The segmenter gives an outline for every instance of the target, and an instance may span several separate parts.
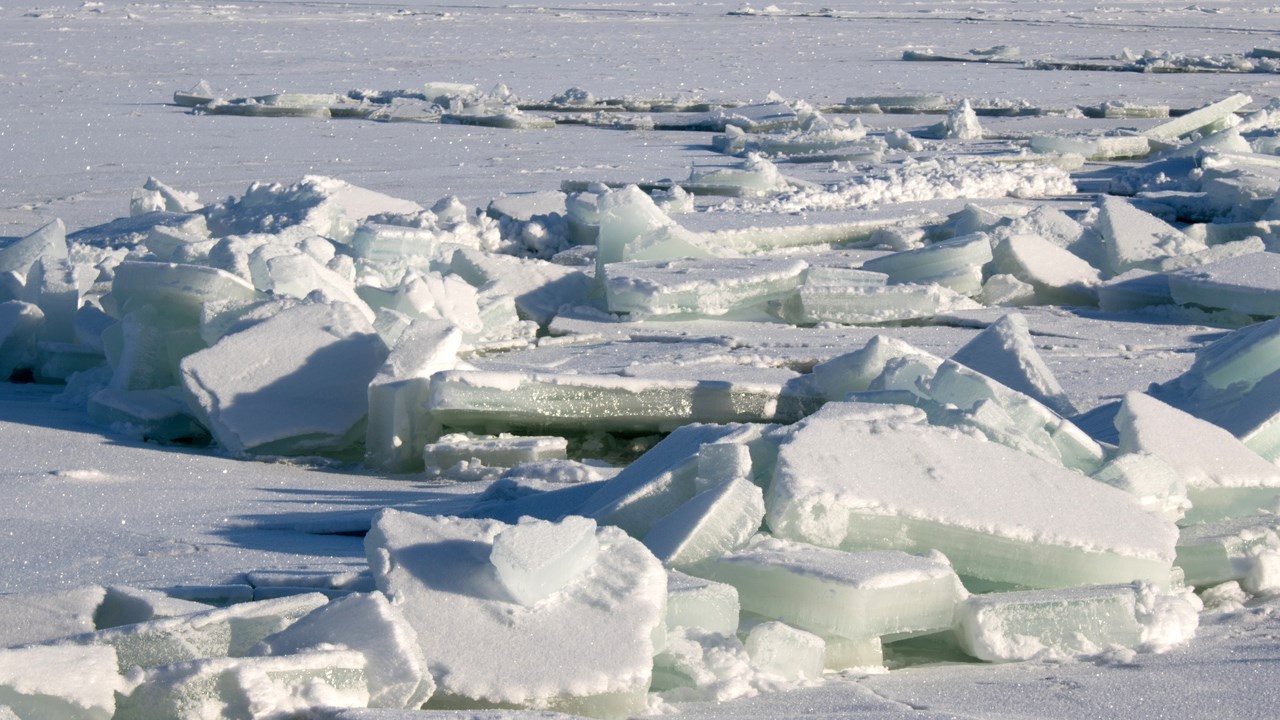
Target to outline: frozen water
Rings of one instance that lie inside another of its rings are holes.
[[[494,538],[490,559],[503,586],[519,602],[529,607],[570,584],[595,564],[600,548],[596,536],[597,525],[589,518],[571,516],[554,523],[529,518],[498,533]]]
[[[1203,244],[1159,219],[1135,207],[1122,199],[1109,196],[1103,198],[1099,220],[1108,271],[1114,275],[1136,268],[1151,269],[1160,261],[1173,257],[1187,255],[1207,249]]]
[[[749,631],[744,644],[754,667],[762,672],[792,680],[821,678],[824,666],[825,644],[822,638],[811,633],[796,629],[777,621],[759,623]]]
[[[1246,94],[1236,93],[1225,99],[1205,106],[1143,132],[1150,139],[1166,143],[1172,143],[1192,133],[1215,125],[1233,117],[1233,113],[1252,102],[1252,98]]]
[[[609,311],[641,318],[646,316],[691,315],[717,316],[766,304],[787,297],[799,286],[808,264],[803,261],[791,259],[771,260],[754,258],[727,259],[633,261],[608,264],[604,271],[604,284]]]
[[[427,444],[423,450],[423,460],[428,468],[446,469],[458,463],[477,462],[488,467],[510,467],[523,463],[532,463],[545,460],[564,459],[566,455],[567,440],[561,437],[549,436],[518,436],[503,434],[496,437],[474,437],[463,434],[452,434],[441,437],[437,442]]]
[[[1268,252],[1255,252],[1179,271],[1169,275],[1170,294],[1176,302],[1214,308],[1221,308],[1256,316],[1280,316],[1280,308],[1275,299],[1280,288],[1275,279],[1280,269],[1280,255]]]
[[[55,259],[67,257],[66,229],[64,223],[59,219],[55,219],[23,237],[15,240],[0,247],[0,272],[14,272],[24,277],[34,264],[44,257]]]
[[[1048,366],[1037,352],[1025,317],[1017,313],[1009,313],[990,326],[952,356],[953,360],[979,372],[1008,387],[1034,398],[1061,415],[1067,416],[1076,414],[1076,410]]]
[[[117,669],[115,651],[108,647],[40,647],[0,649],[0,707],[7,708],[15,718],[59,718],[67,720],[107,720],[116,716],[116,693],[125,688]]]
[[[1005,662],[1047,656],[1097,653],[1112,646],[1132,647],[1138,645],[1142,634],[1136,615],[1136,592],[1133,586],[1096,586],[1056,590],[1043,590],[970,596],[959,605],[957,612],[957,635],[965,652],[988,662]]]
[[[763,494],[760,488],[744,477],[738,477],[723,482],[701,492],[672,512],[653,523],[643,539],[646,546],[668,567],[685,568],[716,557],[742,546],[759,530],[765,514]]]
[[[416,319],[400,334],[384,364],[368,384],[368,421],[365,440],[366,464],[393,472],[415,470],[423,461],[423,447],[435,430],[426,407],[433,374],[457,367],[457,355],[462,343],[462,332],[446,320]]]
[[[863,270],[887,273],[890,283],[938,284],[963,295],[976,296],[982,288],[982,267],[992,260],[991,239],[984,233],[975,233],[928,245],[918,249],[905,251],[869,260],[862,265]]]
[[[666,626],[670,631],[680,627],[701,629],[707,632],[728,636],[734,635],[738,629],[740,608],[737,589],[730,585],[688,575],[671,569],[668,573],[668,583],[666,613]]]
[[[1273,551],[1280,547],[1280,526],[1274,516],[1264,515],[1202,523],[1182,529],[1178,540],[1176,564],[1183,570],[1187,585],[1205,587],[1227,582],[1244,580],[1252,570],[1263,551]]]

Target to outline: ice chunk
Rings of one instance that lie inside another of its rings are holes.
[[[0,707],[8,707],[13,717],[25,719],[54,718],[61,720],[109,720],[116,716],[116,693],[125,687],[117,669],[115,651],[108,647],[62,647],[31,647],[0,650]]]
[[[1087,160],[1095,162],[1134,158],[1145,158],[1150,152],[1150,143],[1148,137],[1142,135],[1089,137],[1063,137],[1036,135],[1030,139],[1030,147],[1033,151],[1043,153],[1077,154],[1082,156]]]
[[[575,581],[596,562],[600,549],[596,536],[596,523],[591,519],[578,516],[569,516],[556,523],[528,518],[499,532],[493,539],[490,561],[495,567],[498,579],[512,597],[521,604],[531,606]]]
[[[462,332],[447,321],[418,319],[402,332],[384,364],[368,384],[368,420],[365,439],[366,464],[392,473],[416,470],[422,461],[422,448],[435,430],[426,406],[433,374],[457,367],[457,354],[462,344]]]
[[[196,193],[178,191],[153,177],[149,177],[141,189],[134,192],[130,204],[130,214],[135,216],[157,211],[176,213],[195,213],[203,207]]]
[[[759,671],[793,681],[803,679],[820,679],[824,667],[825,643],[821,637],[776,621],[771,621],[758,624],[750,630],[744,644],[753,664]]]
[[[697,472],[694,482],[696,489],[701,492],[726,481],[738,478],[752,478],[752,465],[751,448],[746,445],[730,441],[704,444],[698,451],[697,464]]]
[[[704,631],[728,636],[737,633],[740,609],[737,589],[730,585],[695,577],[673,570],[668,570],[668,590],[666,610],[666,627],[670,630],[680,627],[700,629]]]
[[[399,608],[393,605],[380,593],[356,593],[333,601],[304,616],[283,631],[267,637],[253,650],[256,655],[286,655],[321,649],[328,645],[337,645],[361,652],[367,660],[364,670],[369,690],[368,707],[395,708],[418,708],[429,699],[434,690],[434,683],[426,668],[416,633],[404,618]]]
[[[1061,246],[1035,235],[1018,234],[1007,238],[995,246],[995,267],[1034,287],[1038,301],[1045,303],[1077,305],[1089,305],[1096,302],[1096,287],[1100,281],[1098,271],[1086,262]]]
[[[1144,453],[1127,453],[1116,456],[1092,475],[1094,479],[1125,491],[1137,498],[1140,504],[1150,511],[1175,522],[1182,519],[1191,505],[1187,498],[1186,483],[1174,468],[1157,456]]]
[[[787,189],[790,184],[773,163],[757,154],[750,154],[738,167],[699,169],[695,167],[686,181],[681,184],[683,188],[690,191],[717,194],[758,196],[776,193]]]
[[[1156,264],[1168,258],[1192,254],[1206,249],[1205,245],[1154,216],[1135,207],[1124,199],[1112,196],[1103,196],[1101,203],[1101,211],[1098,222],[1102,237],[1108,272],[1114,275],[1135,268],[1153,269]]]
[[[198,322],[202,304],[207,302],[233,300],[248,302],[258,298],[258,293],[250,283],[225,271],[210,267],[186,264],[127,261],[117,266],[114,273],[109,308],[105,297],[103,306],[110,312],[114,307],[116,316],[120,317],[144,304],[151,305],[166,318],[168,323],[194,325]]]
[[[251,648],[267,636],[280,631],[296,620],[326,603],[329,599],[319,592],[271,600],[247,602],[177,617],[156,619],[136,624],[116,627],[70,637],[59,644],[78,645],[115,647],[121,671],[136,667],[146,668],[204,658],[240,657],[248,654]]]
[[[1179,303],[1212,308],[1221,308],[1251,315],[1264,316],[1280,316],[1280,253],[1260,252],[1230,258],[1205,265],[1178,271],[1169,275],[1169,289],[1174,300]]]
[[[981,290],[983,266],[992,260],[991,239],[984,233],[973,233],[912,250],[908,250],[866,261],[862,266],[864,270],[887,273],[891,283],[939,284],[958,293],[971,296],[977,295]]]
[[[0,595],[0,648],[44,641],[94,630],[94,614],[106,593],[105,589],[99,586],[89,586],[65,591]]]
[[[715,255],[696,234],[682,228],[657,206],[651,198],[637,187],[629,186],[623,189],[607,192],[598,200],[597,267],[597,274],[602,276],[603,269],[609,263],[632,260],[672,259],[686,257],[711,257]]]
[[[886,549],[943,551],[961,575],[1028,587],[1056,587],[1147,579],[1162,585],[1168,583],[1176,534],[1173,525],[1144,511],[1131,496],[1074,472],[960,431],[883,417],[883,411],[849,403],[829,403],[799,426],[780,447],[774,481],[767,496],[768,526],[779,536],[846,550]],[[867,633],[843,633],[833,629],[832,634],[859,638]]]
[[[593,279],[581,270],[539,260],[490,254],[463,248],[452,255],[451,269],[485,293],[504,294],[513,297],[521,317],[545,325],[551,322],[563,306],[583,304],[593,286]]]
[[[604,283],[608,307],[611,312],[629,314],[635,317],[681,314],[716,316],[765,304],[786,297],[798,287],[808,264],[796,259],[742,258],[738,259],[665,260],[620,262],[605,266]]]
[[[948,113],[946,120],[928,128],[919,134],[924,137],[938,139],[973,140],[980,140],[983,136],[983,130],[969,101],[965,99],[958,106]]]
[[[651,675],[652,658],[662,635],[667,574],[644,546],[612,527],[598,530],[599,555],[594,565],[544,601],[529,607],[513,602],[490,559],[496,536],[512,527],[495,521],[420,516],[386,509],[376,519],[364,543],[375,579],[414,627],[438,688],[436,698],[448,700],[450,706],[484,706],[496,703],[561,710],[600,717],[619,717],[642,712]]]
[[[790,322],[803,325],[825,322],[848,324],[873,324],[927,318],[957,310],[976,309],[979,305],[967,297],[939,285],[892,285],[880,287],[837,287],[805,284],[785,306],[784,315]]]
[[[986,328],[952,356],[953,360],[979,372],[1012,389],[1034,398],[1061,415],[1075,415],[1077,411],[1062,389],[1053,373],[1035,348],[1025,316],[1018,313],[1010,313]]]
[[[738,477],[703,491],[675,510],[654,523],[644,537],[644,544],[668,567],[685,568],[742,546],[759,530],[765,511],[763,496],[760,488],[747,479]]]
[[[27,367],[31,367],[35,360],[36,338],[44,319],[43,314],[36,305],[14,300],[0,303],[0,379],[7,381],[16,369]]]
[[[943,560],[890,551],[851,553],[762,536],[743,549],[697,567],[698,575],[737,587],[742,609],[823,636],[861,638],[930,632],[951,628],[955,605],[965,594],[951,566]]]
[[[99,630],[145,622],[154,619],[176,617],[209,610],[209,606],[202,603],[176,598],[156,590],[123,586],[113,586],[106,588],[105,594],[93,617],[94,624]]]
[[[1265,460],[1225,430],[1170,406],[1146,394],[1131,391],[1126,395],[1114,422],[1119,434],[1120,451],[1128,453],[1149,453],[1168,463],[1185,483],[1187,496],[1192,506],[1185,523],[1201,522],[1244,514],[1255,514],[1258,508],[1273,509],[1280,500],[1280,468]]]
[[[66,236],[70,246],[90,247],[100,249],[133,249],[143,245],[152,233],[159,228],[167,228],[186,234],[206,237],[210,235],[205,215],[196,213],[150,212],[139,216],[120,218],[104,224],[81,229]]]
[[[1185,573],[1185,581],[1189,586],[1204,587],[1235,580],[1241,581],[1246,579],[1263,551],[1280,550],[1280,519],[1273,515],[1262,515],[1203,523],[1184,528],[1180,532],[1175,563]]]
[[[884,658],[882,642],[879,637],[853,639],[836,636],[828,636],[824,638],[825,644],[824,665],[825,669],[837,671],[859,669],[878,669],[884,667]]]
[[[119,390],[108,386],[90,396],[86,409],[89,418],[95,422],[125,436],[162,442],[208,440],[208,433],[191,415],[184,392],[174,385],[166,388],[138,390]]]
[[[943,362],[899,339],[884,335],[876,335],[871,338],[863,348],[852,352],[837,356],[815,366],[808,377],[810,390],[820,397],[830,400],[843,400],[849,393],[868,391],[873,382],[883,374],[889,362],[897,358],[922,357],[931,361],[934,369]]]
[[[555,436],[517,436],[505,433],[495,437],[475,437],[465,434],[454,434],[443,436],[436,442],[427,444],[423,451],[424,462],[428,468],[448,468],[458,463],[477,462],[489,467],[511,467],[524,463],[566,458],[567,439]]]
[[[359,223],[369,216],[384,213],[414,213],[423,209],[415,203],[355,186],[340,180],[318,176],[308,176],[290,186],[262,183],[253,183],[243,196],[206,208],[209,228],[217,235],[271,233],[297,225],[309,228],[320,235],[341,243],[349,243]]]
[[[36,305],[44,313],[45,319],[38,334],[41,340],[48,342],[71,343],[75,341],[75,317],[81,301],[81,294],[77,279],[77,268],[66,258],[57,259],[45,257],[36,262],[29,271],[26,284],[26,301]]]
[[[704,632],[695,628],[679,628],[669,633],[667,644],[663,651],[655,656],[651,692],[662,693],[664,699],[682,702],[701,700],[722,701],[757,693],[758,673],[752,669],[749,655],[737,637]]]
[[[960,604],[957,611],[957,635],[964,651],[977,658],[991,662],[1019,661],[1036,657],[1096,653],[1113,646],[1134,647],[1140,643],[1142,630],[1136,618],[1136,594],[1133,585],[1119,585],[972,595]]]
[[[43,257],[48,257],[53,259],[64,258],[68,256],[65,224],[59,219],[55,219],[32,232],[0,248],[0,272],[15,272],[24,277],[31,267]]]
[[[215,346],[186,357],[181,363],[182,381],[193,409],[224,449],[231,453],[288,454],[339,453],[349,451],[356,439],[364,437],[364,423],[368,408],[367,386],[387,358],[387,348],[360,312],[346,304],[314,304],[291,307],[249,329],[223,337]],[[246,365],[246,357],[261,359]]]
[[[362,653],[350,650],[328,649],[319,651],[273,657],[215,658],[172,664],[131,673],[129,680],[133,687],[118,699],[117,718],[171,718],[175,720],[203,720],[207,718],[257,718],[290,717],[312,713],[316,707],[343,708],[366,707],[370,698],[365,675],[366,658]]]
[[[1145,137],[1165,143],[1174,143],[1180,138],[1207,127],[1215,125],[1250,103],[1253,99],[1247,95],[1237,93],[1223,100],[1205,106],[1142,132]]]

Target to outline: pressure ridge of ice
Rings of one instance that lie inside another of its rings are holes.
[[[434,82],[418,90],[216,98],[206,86],[174,97],[201,114],[453,123],[541,133],[574,112],[582,125],[711,133],[718,161],[655,183],[567,180],[559,190],[513,191],[476,212],[453,197],[418,203],[314,174],[291,184],[253,183],[243,195],[210,204],[152,177],[129,200],[130,216],[71,233],[57,220],[0,243],[0,375],[67,387],[60,397],[110,433],[160,443],[198,443],[235,458],[352,466],[405,478],[411,504],[357,520],[368,563],[346,582],[258,575],[258,592],[216,609],[149,588],[99,587],[0,597],[0,704],[19,717],[281,717],[326,708],[534,711],[620,718],[691,700],[723,700],[822,681],[824,671],[883,670],[905,642],[994,663],[1165,649],[1193,641],[1204,596],[1219,607],[1280,593],[1280,263],[1276,121],[1269,110],[1237,119],[1253,99],[1237,94],[1171,118],[1167,109],[1104,107],[1098,112],[1146,122],[1141,132],[1118,135],[1025,134],[1010,146],[971,102],[930,97],[850,98],[838,113],[875,106],[947,114],[917,130],[883,130],[784,98],[715,109],[598,99],[579,87],[534,105],[508,91]],[[860,173],[829,185],[805,179],[816,162]],[[1105,181],[1080,171],[1095,162],[1118,167]],[[30,669],[60,665],[79,682]]]

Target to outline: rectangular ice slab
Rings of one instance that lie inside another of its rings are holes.
[[[811,679],[815,680],[821,678],[824,665],[825,643],[821,637],[792,627],[782,622],[770,621],[754,626],[749,633],[744,644],[751,658],[752,665],[762,672],[789,680]]]
[[[500,704],[559,710],[602,717],[623,717],[643,711],[657,642],[664,637],[665,570],[642,545],[615,528],[601,528],[596,535],[600,550],[595,562],[554,593],[529,607],[514,601],[490,559],[497,536],[512,527],[496,521],[422,516],[385,509],[376,519],[364,542],[376,582],[414,627],[438,689],[432,702],[451,707],[482,707]]]
[[[965,594],[952,568],[943,560],[893,551],[845,552],[761,535],[745,548],[702,565],[695,570],[699,575],[737,587],[742,609],[819,635],[861,638],[929,632],[951,628],[955,605]]]
[[[876,406],[867,407],[852,403],[830,403],[798,425],[781,446],[774,480],[767,498],[769,528],[780,537],[849,550],[892,549],[921,552],[936,548],[948,556],[959,575],[1032,588],[1150,580],[1162,586],[1168,584],[1177,532],[1172,523],[1150,515],[1128,494],[1074,472],[965,432],[922,424],[923,413],[895,418]]]
[[[1175,564],[1183,570],[1186,584],[1197,587],[1206,587],[1233,580],[1243,580],[1253,566],[1257,550],[1280,547],[1280,525],[1275,516],[1255,516],[1194,525],[1181,530]]]
[[[117,668],[115,651],[111,647],[38,646],[0,650],[0,708],[9,709],[12,717],[34,720],[44,718],[63,720],[109,720],[115,716],[117,692],[125,688]]]
[[[461,462],[478,461],[487,467],[511,467],[521,463],[566,458],[567,439],[555,436],[517,436],[504,433],[496,437],[481,436],[477,437],[464,434],[452,434],[441,437],[439,441],[427,444],[423,447],[423,458],[426,467],[447,468]]]
[[[1119,585],[972,595],[960,604],[957,611],[957,636],[964,651],[974,657],[991,662],[1019,661],[1042,655],[1068,655],[1099,652],[1113,645],[1133,648],[1141,641],[1142,630],[1136,618],[1136,594],[1133,585]]]
[[[867,261],[862,266],[863,270],[886,273],[891,283],[937,284],[964,295],[975,296],[981,290],[983,266],[992,260],[991,238],[986,233],[974,233],[931,244],[921,248],[896,253]]]
[[[672,512],[654,523],[644,538],[644,542],[665,565],[676,568],[687,567],[718,556],[743,545],[760,529],[765,511],[762,493],[759,487],[746,478],[738,477],[723,482],[701,492]]]
[[[1179,271],[1169,275],[1169,286],[1172,297],[1178,303],[1213,308],[1220,308],[1257,316],[1280,316],[1280,253],[1260,252],[1229,258],[1221,261]]]
[[[368,422],[366,428],[366,463],[370,466],[393,472],[413,471],[422,465],[422,450],[433,430],[431,418],[425,407],[431,384],[431,378],[435,373],[455,368],[463,337],[462,331],[448,321],[417,319],[401,333],[387,360],[368,385]]]
[[[797,288],[808,265],[803,260],[752,258],[694,259],[619,262],[606,265],[604,271],[606,298],[609,311],[634,316],[659,316],[680,314],[717,316],[752,307],[761,307],[770,301],[783,299]]]
[[[1031,138],[1030,146],[1033,151],[1044,153],[1078,154],[1091,161],[1106,161],[1125,158],[1144,158],[1150,153],[1150,142],[1146,136],[1063,137],[1036,135]]]
[[[910,284],[881,286],[830,286],[805,284],[786,304],[784,316],[791,323],[805,325],[826,322],[845,324],[874,324],[926,318],[952,311],[979,308],[978,304],[962,294],[936,284]]]
[[[737,633],[740,609],[737,589],[731,585],[712,581],[671,570],[668,574],[668,588],[666,618],[666,626],[669,630],[679,627],[694,628],[727,636]]]

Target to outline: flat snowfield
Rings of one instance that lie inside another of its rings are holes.
[[[667,2],[118,2],[38,2],[0,9],[0,718],[438,717],[941,718],[1269,718],[1280,708],[1280,80],[1280,5],[1256,0]]]

